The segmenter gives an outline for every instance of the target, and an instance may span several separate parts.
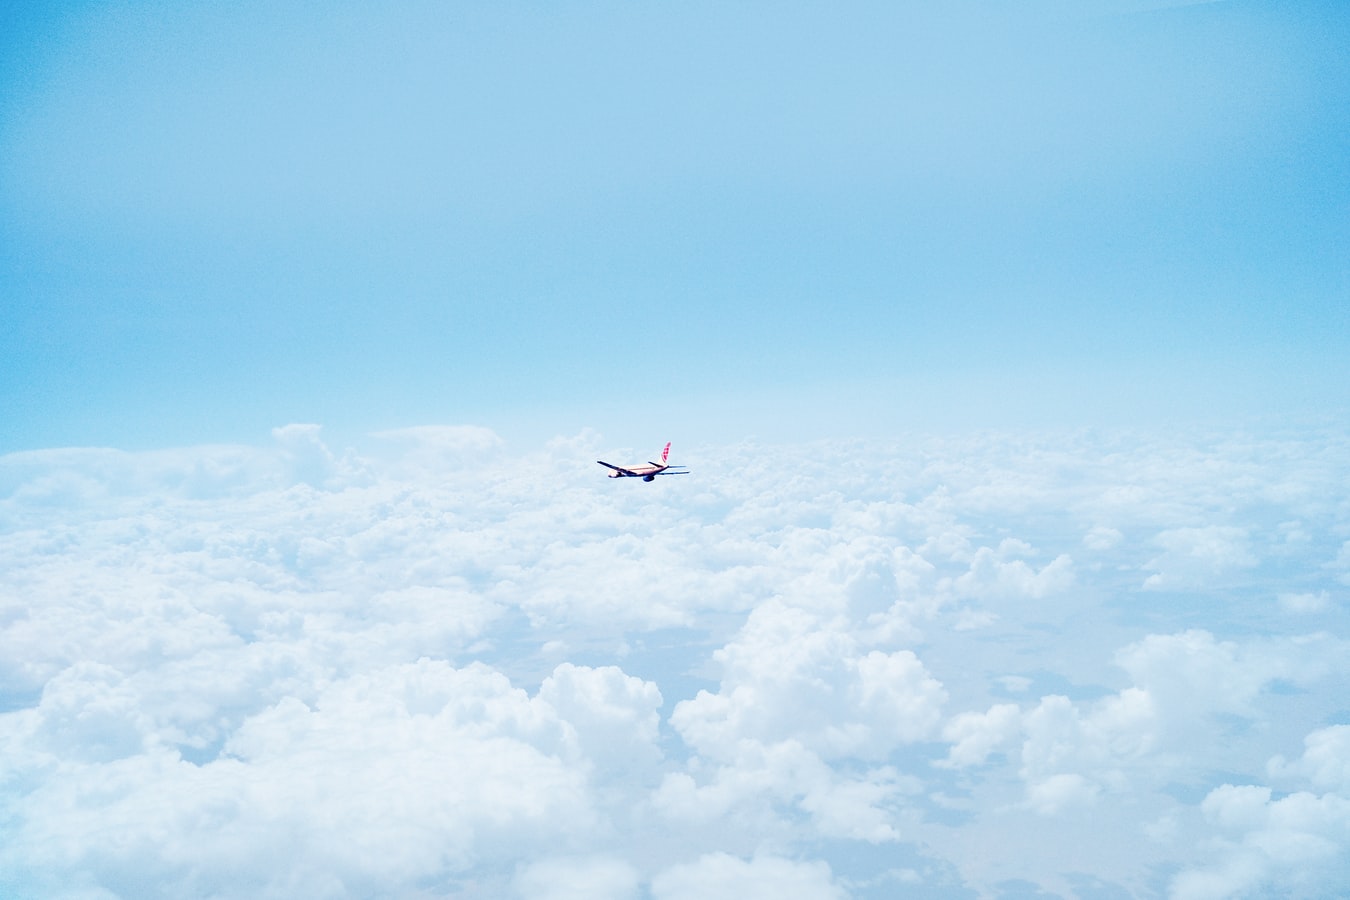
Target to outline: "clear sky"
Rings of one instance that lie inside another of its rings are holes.
[[[1350,83],[1344,4],[1239,1],[1126,14],[1146,4],[1043,4],[781,3],[232,4],[227,7],[160,3],[9,4],[0,32],[1,449],[258,439],[285,422],[314,420],[343,433],[432,422],[478,422],[524,437],[551,428],[705,430],[724,438],[791,417],[803,430],[836,433],[956,419],[1126,420],[1167,410],[1235,413],[1345,407],[1350,316]]]

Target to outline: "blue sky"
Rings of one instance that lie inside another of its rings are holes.
[[[480,422],[523,438],[551,428],[664,429],[731,439],[747,429],[835,433],[1004,418],[1064,422],[1215,411],[1228,415],[1344,408],[1349,305],[1346,18],[1339,5],[1228,2],[1127,15],[1131,6],[961,4],[941,14],[919,4],[520,4],[364,6],[103,4],[7,11],[0,127],[0,290],[4,295],[4,448],[256,439],[286,421],[318,421],[347,433],[428,422]]]

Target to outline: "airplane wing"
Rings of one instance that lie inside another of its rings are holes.
[[[631,470],[608,463],[603,461],[597,460],[597,463],[630,477],[639,477],[638,473]]]

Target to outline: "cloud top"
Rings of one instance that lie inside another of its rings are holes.
[[[279,427],[267,445],[146,451],[54,450],[0,457],[0,805],[0,888],[22,896],[360,896],[477,893],[508,897],[885,896],[898,885],[989,894],[1017,882],[1064,894],[1087,877],[1107,891],[1149,893],[1162,870],[1175,897],[1227,896],[1257,889],[1332,894],[1346,883],[1345,673],[1343,551],[1346,436],[1326,429],[1281,438],[1033,434],[775,446],[772,474],[758,446],[699,447],[697,473],[674,484],[613,483],[591,469],[605,439],[591,431],[520,453],[485,428],[417,428],[370,437],[370,448],[332,449],[317,425]]]

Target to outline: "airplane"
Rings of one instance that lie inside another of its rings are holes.
[[[640,477],[646,482],[652,482],[657,475],[670,475],[689,474],[685,466],[670,466],[667,461],[671,443],[667,442],[661,454],[659,463],[651,461],[646,465],[627,467],[622,467],[598,460],[599,464],[614,470],[607,476],[611,478],[632,477]]]

